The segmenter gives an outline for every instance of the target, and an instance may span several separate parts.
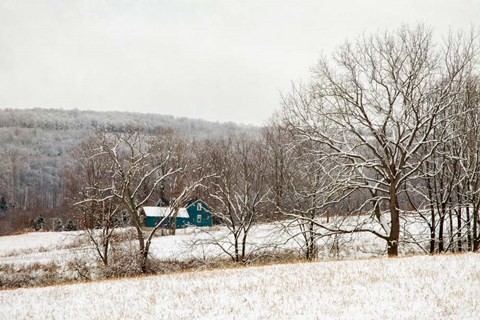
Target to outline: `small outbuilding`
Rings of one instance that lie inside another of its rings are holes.
[[[212,210],[206,203],[201,200],[197,200],[184,208],[179,208],[178,211],[176,221],[176,228],[185,228],[188,226],[197,226],[201,227],[212,226]],[[163,207],[156,206],[152,207],[143,207],[146,217],[146,227],[154,227],[164,219],[162,226],[166,228],[171,226],[173,222],[173,212],[171,207]]]

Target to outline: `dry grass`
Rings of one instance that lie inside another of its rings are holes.
[[[23,287],[44,286],[63,282],[65,281],[63,273],[60,269],[59,265],[53,262],[43,264],[37,262],[30,264],[24,264],[20,265],[6,264],[0,265],[0,289],[7,289]]]
[[[255,256],[248,264],[242,263],[236,263],[226,258],[178,260],[171,259],[165,260],[150,258],[149,263],[148,274],[142,274],[138,261],[136,248],[127,243],[124,247],[112,250],[109,265],[105,266],[97,261],[93,263],[83,258],[75,258],[62,267],[53,262],[43,264],[38,262],[27,264],[0,264],[0,289],[11,289],[23,287],[41,287],[91,281],[101,281],[111,279],[134,278],[171,274],[189,273],[201,271],[214,270],[232,269],[256,266],[265,266],[279,264],[307,262],[296,252],[291,250],[278,251],[274,254]]]
[[[225,269],[218,269],[201,272],[186,272],[178,271],[167,275],[151,277],[132,277],[128,279],[49,288],[6,291],[0,292],[0,299],[9,302],[0,308],[0,317],[72,318],[81,319],[101,318],[118,319],[130,318],[199,319],[346,319],[371,318],[392,319],[477,319],[480,309],[476,301],[479,281],[475,274],[480,274],[480,256],[473,254],[462,255],[424,256],[396,259],[373,259],[312,263],[281,264],[265,267],[248,267],[231,269],[232,263]]]

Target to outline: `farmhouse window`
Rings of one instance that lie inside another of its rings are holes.
[[[197,223],[200,223],[202,220],[202,216],[203,215],[199,214],[197,216]]]
[[[202,204],[201,203],[197,203],[197,210],[200,211],[202,210]]]

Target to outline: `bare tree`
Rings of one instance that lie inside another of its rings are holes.
[[[268,182],[271,186],[273,205],[269,211],[273,214],[278,211],[289,205],[287,195],[292,191],[288,188],[292,185],[289,182],[296,171],[293,154],[294,144],[292,135],[282,125],[281,121],[274,117],[267,126],[263,128],[262,135],[266,144],[267,170]]]
[[[412,201],[409,195],[409,201],[428,227],[430,234],[429,253],[451,251],[474,250],[474,241],[473,230],[478,222],[474,217],[479,202],[478,193],[478,118],[479,105],[478,92],[478,77],[467,78],[461,99],[450,109],[446,111],[444,117],[448,117],[452,121],[441,123],[433,130],[433,134],[439,142],[431,157],[423,163],[422,178],[408,184],[409,193],[415,193],[425,200],[423,201]],[[421,210],[422,206],[426,206],[429,210]]]
[[[244,136],[237,139],[231,138],[227,141],[215,143],[215,147],[210,146],[209,158],[213,171],[217,173],[211,180],[209,187],[214,215],[222,220],[228,230],[227,237],[220,239],[213,233],[209,242],[220,247],[222,251],[231,257],[232,261],[244,263],[248,262],[255,250],[247,248],[250,242],[250,233],[255,224],[264,216],[264,206],[267,202],[270,191],[266,182],[266,156],[264,144],[252,138]]]
[[[325,197],[332,182],[329,178],[323,171],[327,167],[312,154],[312,150],[310,146],[304,146],[309,143],[305,143],[296,145],[296,156],[294,164],[296,168],[296,175],[289,180],[290,186],[288,196],[290,206],[278,209],[289,218],[287,227],[294,230],[292,237],[302,237],[300,245],[306,259],[311,260],[316,259],[318,251],[316,241],[321,235],[315,222],[319,222],[321,218],[326,218],[328,224],[328,207],[325,203]]]
[[[94,137],[82,143],[72,151],[72,156],[78,160],[76,164],[65,170],[64,174],[68,192],[68,201],[71,205],[77,219],[81,224],[88,238],[92,243],[97,254],[105,266],[109,264],[109,253],[111,248],[112,240],[116,227],[122,223],[120,206],[116,199],[109,197],[109,193],[103,187],[110,182],[110,178],[113,172],[110,169],[109,161],[105,154],[98,154],[98,139]]]
[[[326,151],[321,155],[337,165],[339,175],[332,187],[339,191],[337,201],[344,199],[346,195],[361,194],[365,199],[347,214],[365,215],[378,223],[380,229],[369,227],[365,224],[354,227],[337,228],[337,232],[368,232],[386,240],[389,257],[398,255],[400,228],[400,218],[403,212],[399,199],[404,191],[402,185],[418,176],[419,170],[440,143],[432,134],[433,129],[443,123],[449,122],[450,118],[444,117],[445,111],[457,102],[462,93],[466,76],[471,72],[476,50],[474,34],[447,37],[441,49],[433,40],[432,33],[422,25],[411,28],[404,27],[395,32],[387,32],[361,37],[354,43],[347,42],[336,51],[331,60],[322,57],[314,68],[312,82],[309,86],[295,85],[290,95],[284,97],[284,121],[296,136],[323,146]],[[415,156],[428,144],[429,148],[420,158]]]
[[[143,273],[148,272],[148,258],[152,239],[156,232],[163,224],[168,219],[177,211],[200,185],[203,177],[195,181],[180,184],[180,181],[187,181],[184,177],[187,173],[185,166],[180,162],[176,161],[178,156],[164,140],[150,137],[138,130],[133,130],[127,133],[114,133],[104,132],[98,133],[98,146],[92,150],[91,158],[102,158],[108,165],[109,180],[101,184],[86,186],[94,191],[86,198],[78,202],[77,205],[84,205],[90,203],[103,203],[107,201],[114,201],[119,204],[121,208],[127,212],[136,231],[139,253],[139,267]],[[144,235],[144,219],[142,207],[152,200],[154,196],[158,195],[159,188],[162,184],[169,187],[175,186],[177,190],[174,199],[170,204],[171,211],[152,229]]]
[[[480,109],[480,84],[478,76],[467,79],[463,100],[458,105],[455,111],[457,115],[454,127],[455,137],[449,141],[446,142],[449,155],[452,159],[448,162],[449,172],[455,176],[455,184],[452,191],[449,217],[450,237],[447,249],[455,250],[455,246],[459,250],[477,250],[480,246],[480,239],[478,230],[480,203],[480,176],[479,121],[478,116]],[[467,247],[463,248],[463,242],[467,243]],[[442,243],[439,240],[439,250]],[[452,216],[457,218],[453,221]]]

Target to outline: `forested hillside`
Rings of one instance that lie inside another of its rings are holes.
[[[174,132],[185,138],[198,140],[213,139],[250,130],[254,127],[238,125],[233,123],[215,123],[206,121],[162,115],[118,112],[102,112],[71,110],[45,109],[0,109],[0,217],[3,221],[0,234],[10,233],[19,227],[7,222],[14,216],[17,218],[15,224],[26,226],[32,218],[41,215],[46,216],[69,216],[61,209],[65,196],[65,186],[61,178],[63,170],[73,163],[71,152],[73,148],[93,135],[96,131],[123,132],[132,128],[141,128],[149,134]]]

